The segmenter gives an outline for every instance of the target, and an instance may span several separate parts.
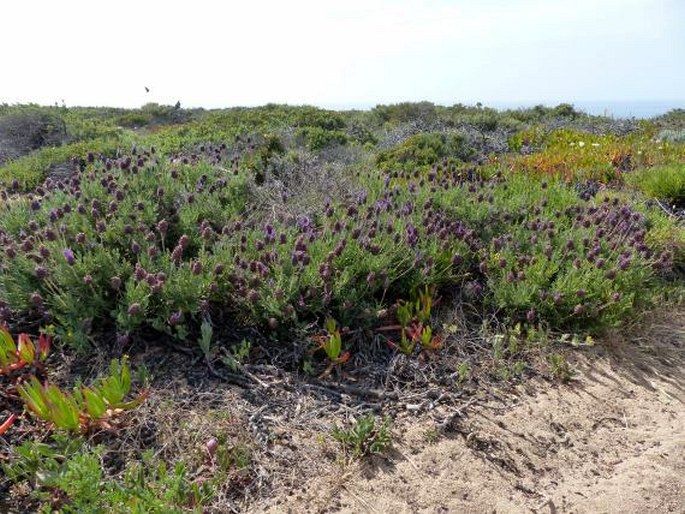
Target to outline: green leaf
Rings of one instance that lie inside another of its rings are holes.
[[[26,404],[27,408],[40,418],[46,421],[50,421],[50,408],[49,408],[44,395],[44,387],[35,376],[32,376],[30,380],[18,386],[17,391]]]
[[[29,365],[33,363],[35,358],[35,348],[33,343],[30,338],[27,334],[21,334],[19,337],[19,356],[22,361]]]
[[[0,326],[0,367],[4,367],[16,361],[16,355],[17,347],[11,335],[4,326]]]
[[[88,388],[83,388],[83,395],[85,398],[85,403],[86,409],[90,417],[95,421],[99,419],[105,414],[107,407],[102,397],[97,394],[92,390]]]

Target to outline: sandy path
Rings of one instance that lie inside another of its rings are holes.
[[[271,512],[410,513],[511,513],[530,512],[555,513],[685,513],[685,316],[678,321],[652,327],[648,341],[636,335],[633,342],[610,343],[575,355],[574,364],[577,374],[570,385],[552,385],[545,381],[528,381],[514,394],[498,400],[477,403],[436,442],[430,442],[431,422],[408,419],[396,421],[396,451],[386,458],[376,458],[370,463],[343,468],[333,465],[320,477],[308,477],[299,491],[262,507]]]

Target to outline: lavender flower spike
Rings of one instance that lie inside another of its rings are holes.
[[[63,254],[67,263],[69,266],[73,266],[75,263],[75,258],[73,253],[70,249],[66,248],[63,250]]]

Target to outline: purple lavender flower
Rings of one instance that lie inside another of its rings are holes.
[[[156,227],[159,233],[163,236],[167,233],[168,229],[168,223],[164,218],[157,223]]]
[[[182,321],[183,315],[182,311],[179,310],[171,314],[169,321],[170,326],[175,326],[181,323]]]
[[[147,276],[147,272],[146,271],[140,264],[141,263],[137,263],[135,268],[134,275],[136,281],[139,282],[143,280]]]
[[[114,290],[118,290],[121,288],[122,282],[121,278],[117,276],[113,276],[110,281],[111,286]]]
[[[73,266],[75,263],[75,258],[73,253],[70,249],[66,248],[64,248],[62,253],[66,261],[69,266]]]
[[[259,301],[259,294],[256,290],[252,289],[250,289],[247,294],[247,298],[250,303],[255,304]]]

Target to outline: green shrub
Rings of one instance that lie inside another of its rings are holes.
[[[668,165],[638,170],[626,176],[626,182],[633,187],[639,190],[644,194],[649,197],[667,201],[671,204],[680,205],[685,205],[685,165]]]
[[[377,118],[381,124],[386,124],[395,125],[415,121],[431,122],[437,118],[438,109],[433,103],[424,101],[416,103],[406,102],[388,105],[378,105],[371,111],[371,115]]]
[[[212,497],[211,485],[192,483],[187,467],[180,462],[170,470],[164,463],[155,460],[151,452],[143,453],[141,462],[129,463],[118,477],[108,476],[103,466],[104,446],[90,447],[81,439],[71,439],[55,436],[50,443],[29,441],[16,448],[14,457],[2,465],[8,479],[15,483],[28,483],[31,498],[40,503],[40,512],[53,512],[55,508],[64,513],[168,513],[201,512],[203,505]]]
[[[296,135],[304,140],[305,143],[308,148],[313,151],[317,151],[332,145],[345,145],[348,141],[348,137],[346,133],[340,130],[330,130],[314,126],[308,126],[299,129]]]
[[[130,146],[129,141],[119,137],[80,142],[54,147],[48,147],[40,149],[30,154],[10,162],[0,168],[0,180],[9,183],[13,180],[17,180],[22,189],[32,189],[42,182],[53,167],[67,164],[73,170],[72,159],[76,158],[83,161],[89,153],[97,155],[102,154],[112,157],[121,146]]]
[[[412,170],[418,167],[430,166],[439,162],[446,158],[465,160],[470,157],[471,151],[468,147],[464,136],[456,133],[451,134],[439,133],[420,133],[409,138],[395,147],[379,152],[376,157],[376,163],[379,168],[387,171]]]

